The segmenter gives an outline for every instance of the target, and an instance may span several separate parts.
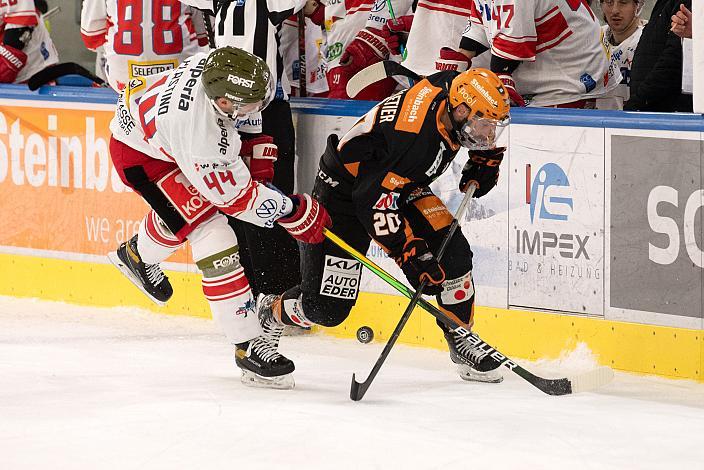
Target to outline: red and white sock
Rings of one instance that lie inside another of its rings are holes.
[[[156,213],[152,210],[146,215],[141,224],[138,233],[138,238],[137,249],[144,263],[149,264],[156,264],[162,262],[167,258],[181,246],[184,242],[179,241],[163,223]]]

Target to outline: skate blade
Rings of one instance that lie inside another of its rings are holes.
[[[295,387],[295,382],[293,376],[289,374],[273,377],[264,377],[247,370],[242,370],[241,382],[247,386],[257,388],[265,388],[285,390],[292,389]]]
[[[593,390],[601,387],[612,381],[614,377],[614,373],[612,369],[604,366],[605,367],[600,367],[585,373],[569,378],[571,385],[572,393],[578,393]]]
[[[485,372],[481,372],[474,369],[467,365],[458,365],[457,370],[461,379],[472,382],[491,383],[498,383],[502,382],[504,378],[498,371],[494,370]]]
[[[111,262],[111,263],[117,267],[127,279],[131,282],[152,301],[156,304],[163,307],[167,303],[157,299],[148,293],[141,284],[141,283],[134,275],[126,265],[120,259],[116,252],[111,252],[106,255]]]

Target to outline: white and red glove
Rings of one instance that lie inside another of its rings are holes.
[[[268,135],[262,135],[250,139],[244,140],[241,147],[240,154],[248,167],[253,180],[263,183],[272,183],[274,175],[274,164],[278,156],[278,148],[273,142],[273,138]]]
[[[390,52],[388,44],[389,34],[383,30],[369,27],[359,31],[354,39],[346,48],[340,60],[340,65],[345,66],[349,70],[351,74],[373,64],[389,58]]]
[[[304,8],[304,15],[310,19],[313,23],[320,26],[324,23],[325,17],[325,7],[322,3],[317,0],[307,0],[306,4]]]
[[[294,208],[291,214],[276,220],[294,238],[305,243],[317,244],[322,242],[324,238],[323,228],[333,225],[331,219],[326,209],[318,201],[307,194],[294,194],[289,196],[294,204]]]
[[[448,47],[442,47],[438,57],[435,62],[435,69],[439,71],[445,71],[449,70],[453,71],[462,72],[468,70],[471,65],[471,60],[466,56],[460,52]]]
[[[0,44],[0,83],[14,83],[18,74],[27,62],[27,55],[22,51],[7,45]]]
[[[405,41],[409,32],[410,32],[413,20],[413,15],[405,15],[398,18],[387,20],[382,30],[387,41],[387,44],[392,54],[397,55],[401,54],[400,48],[402,39]]]
[[[513,79],[511,74],[503,73],[498,73],[497,76],[503,84],[507,91],[512,105],[520,107],[525,107],[526,105],[525,101],[521,94],[516,91],[515,87],[515,83]]]

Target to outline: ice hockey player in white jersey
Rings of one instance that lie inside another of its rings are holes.
[[[46,28],[39,12],[36,8],[33,0],[14,0],[0,2],[0,62],[0,83],[23,83],[35,74],[48,66],[58,63],[58,54]]]
[[[199,53],[183,61],[176,69],[160,74],[134,78],[126,86],[118,101],[115,116],[109,127],[113,133],[110,144],[111,158],[123,182],[141,195],[151,207],[135,236],[109,255],[110,259],[135,285],[156,302],[163,305],[174,291],[159,265],[188,239],[194,261],[202,273],[202,288],[214,318],[219,322],[231,344],[235,346],[236,363],[243,371],[244,383],[284,388],[292,387],[293,362],[277,353],[278,339],[273,344],[271,333],[279,327],[263,318],[261,324],[250,286],[240,263],[238,241],[224,214],[265,228],[279,224],[300,242],[317,244],[323,240],[323,228],[331,222],[326,210],[308,195],[285,195],[264,181],[271,181],[277,146],[259,140],[243,141],[238,134],[234,119],[262,110],[272,98],[275,90],[270,71],[262,59],[239,49],[224,46],[208,54]]]
[[[526,106],[593,107],[595,97],[603,95],[620,82],[620,74],[613,76],[609,75],[608,51],[601,40],[601,27],[587,0],[478,0],[471,4],[470,24],[460,43],[460,48],[469,59],[489,48],[491,53],[491,70],[497,74],[507,88],[515,105]]]
[[[314,22],[318,19],[306,17],[304,37],[305,43],[305,63],[303,69],[306,73],[305,82],[307,96],[316,96],[323,97],[327,95],[328,85],[326,77],[327,65],[322,56],[323,35],[322,24],[324,17],[324,9],[321,8],[320,25]],[[300,58],[298,15],[292,15],[282,23],[279,32],[280,45],[279,49],[283,60],[284,72],[286,74],[294,95],[301,96],[300,89],[300,79],[299,74],[301,70],[299,66]]]
[[[636,48],[640,39],[645,21],[639,17],[646,0],[600,0],[600,4],[606,23],[602,28],[605,47],[610,49],[610,71],[620,70],[622,79],[618,86],[603,97],[596,98],[596,109],[623,109],[623,104],[630,98],[630,70]]]
[[[350,78],[365,67],[389,58],[399,52],[399,35],[410,31],[412,15],[412,0],[343,0],[327,2],[325,9],[326,41],[326,59],[328,63],[329,98],[348,99],[346,85]],[[370,85],[354,98],[364,100],[381,100],[390,95],[396,87],[396,82],[389,78]],[[396,18],[391,29],[385,26],[392,17]]]
[[[81,17],[81,35],[85,45],[92,50],[104,45],[105,74],[111,87],[117,91],[121,90],[131,78],[148,75],[174,69],[187,57],[206,50],[207,40],[200,12],[176,0],[88,0],[83,2]]]
[[[403,65],[423,77],[442,70],[452,70],[460,72],[467,70],[469,61],[465,56],[456,50],[469,18],[470,14],[470,3],[476,0],[419,0],[414,14],[413,23],[406,45],[407,55]]]

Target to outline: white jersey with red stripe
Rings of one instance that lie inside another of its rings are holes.
[[[526,100],[530,106],[546,106],[566,103],[602,95],[620,82],[620,74],[613,76],[609,75],[609,54],[603,44],[601,27],[587,0],[477,0],[472,5],[469,28],[463,35],[490,48],[492,54],[504,59],[522,61],[521,65],[513,72],[517,90]]]
[[[117,90],[133,77],[145,76],[176,68],[183,59],[205,49],[201,45],[207,44],[207,39],[202,31],[197,31],[193,21],[194,9],[176,0],[94,0],[83,2],[81,17],[81,32],[82,38],[87,47],[93,50],[102,45],[105,47],[106,73],[110,85]]]
[[[310,19],[306,18],[305,36],[306,78],[306,89],[309,94],[319,94],[328,92],[328,84],[326,78],[327,65],[323,58],[321,51],[323,40],[323,34],[321,26],[314,24]],[[294,76],[294,70],[298,70],[299,55],[298,26],[297,15],[290,17],[283,22],[279,31],[280,45],[279,49],[284,63],[284,71],[292,88],[299,88],[298,75]]]
[[[607,24],[602,27],[603,31],[604,45],[610,49],[610,72],[615,74],[616,69],[620,71],[622,77],[621,81],[617,87],[604,96],[597,98],[597,109],[623,109],[623,104],[630,98],[630,72],[634,54],[642,33],[645,22],[641,22],[632,35],[625,39],[618,45],[611,44],[610,39],[612,35]]]
[[[207,53],[200,53],[185,60],[174,70],[159,74],[132,79],[126,86],[118,101],[115,116],[109,125],[115,139],[156,159],[175,162],[192,185],[202,195],[225,213],[256,225],[270,227],[277,219],[290,212],[292,204],[290,199],[276,190],[252,180],[248,168],[240,156],[241,142],[234,121],[220,114],[206,95],[200,79],[207,57]]]
[[[340,65],[340,59],[345,49],[352,41],[360,30],[369,27],[381,29],[391,16],[388,8],[387,1],[391,1],[395,18],[412,13],[412,0],[328,0],[325,9],[326,51],[325,56],[329,70]]]
[[[22,50],[27,56],[27,63],[19,72],[14,83],[22,83],[26,81],[33,75],[48,66],[58,63],[58,53],[39,13],[36,9],[33,0],[13,0],[0,2],[0,30],[3,32],[9,29],[27,27],[32,27],[32,37]]]
[[[470,2],[475,0],[419,0],[414,16],[413,23],[407,42],[407,56],[403,63],[404,66],[421,75],[429,75],[436,72],[435,61],[439,56],[440,48],[448,47],[456,50],[463,32],[467,24],[470,13]]]

